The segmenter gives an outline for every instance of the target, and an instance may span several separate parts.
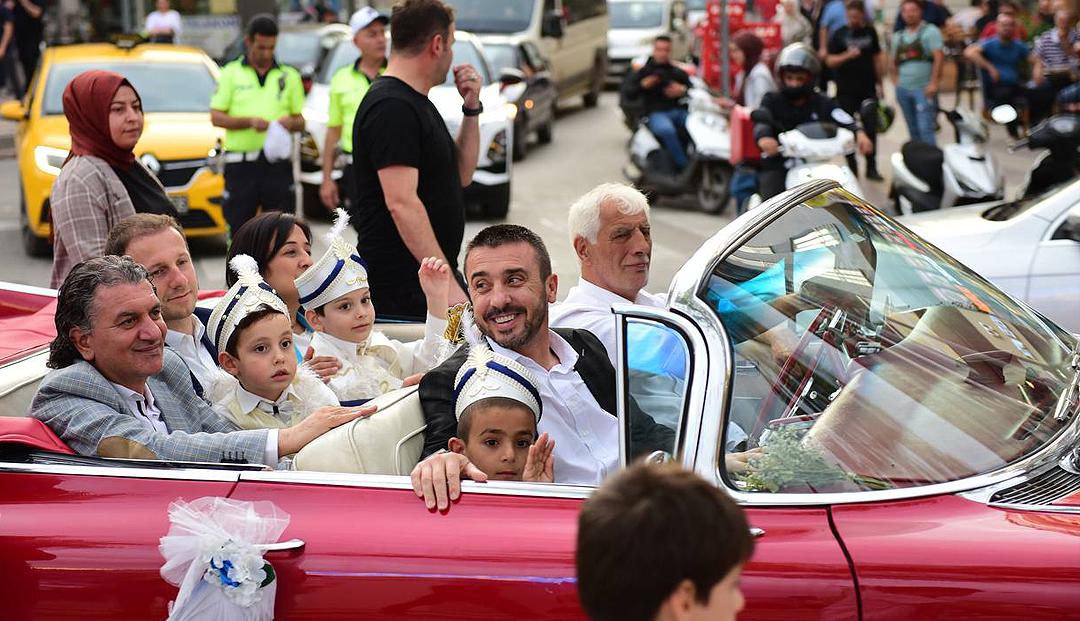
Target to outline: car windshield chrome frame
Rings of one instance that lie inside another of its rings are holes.
[[[617,339],[616,392],[619,423],[619,467],[626,467],[628,440],[627,433],[628,379],[626,375],[626,341],[626,327],[631,319],[659,325],[674,330],[679,334],[687,348],[689,369],[679,422],[676,430],[676,443],[671,458],[691,469],[697,457],[704,421],[700,413],[708,410],[702,402],[709,394],[694,391],[693,386],[706,384],[709,374],[709,350],[704,336],[695,324],[686,318],[668,310],[631,304],[614,304],[612,310],[618,320]]]
[[[709,375],[706,384],[691,387],[691,393],[705,392],[705,397],[691,400],[707,407],[702,411],[688,410],[688,417],[697,416],[718,431],[727,421],[735,370],[730,361],[734,359],[733,345],[721,321],[697,295],[717,265],[743,244],[790,210],[810,198],[843,186],[832,180],[815,180],[787,191],[740,216],[707,240],[674,277],[668,292],[668,308],[692,319],[703,334],[711,352],[724,352],[724,367]],[[700,435],[699,460],[687,465],[725,491],[740,504],[762,506],[772,505],[813,506],[897,500],[970,491],[985,487],[1024,480],[1049,463],[1057,463],[1073,445],[1080,443],[1080,416],[1074,413],[1070,423],[1040,449],[1020,460],[993,471],[952,481],[921,486],[883,490],[813,493],[787,493],[747,492],[728,485],[722,473],[723,444],[718,442],[719,433]]]

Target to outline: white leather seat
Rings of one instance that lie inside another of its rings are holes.
[[[294,466],[296,470],[369,474],[408,475],[418,462],[424,445],[424,431],[426,427],[417,387],[413,386],[385,394],[371,401],[380,408],[370,416],[358,419],[327,432],[307,445],[294,456]]]
[[[1,367],[0,370],[0,416],[28,416],[29,407],[40,383],[49,370],[46,366],[48,358],[48,348]]]

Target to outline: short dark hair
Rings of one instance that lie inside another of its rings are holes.
[[[532,414],[532,411],[523,403],[514,399],[506,397],[487,397],[471,404],[465,408],[458,420],[456,435],[459,439],[466,443],[471,430],[472,423],[471,418],[475,413],[490,407],[494,407],[509,408],[513,407],[522,408]],[[534,439],[536,434],[534,429]]]
[[[650,465],[640,462],[606,480],[584,503],[579,517],[576,556],[578,591],[583,609],[593,621],[652,621],[663,603],[687,578],[694,584],[696,600],[707,604],[712,588],[735,568],[749,559],[753,550],[748,523],[740,508],[718,488],[676,464]]]
[[[77,328],[85,333],[92,332],[95,307],[94,302],[99,288],[125,284],[134,284],[145,280],[153,286],[144,267],[127,256],[108,255],[81,262],[73,267],[59,288],[54,321],[56,336],[51,343],[47,366],[53,369],[64,368],[84,359],[70,338],[70,329]]]
[[[407,56],[413,56],[420,53],[434,35],[440,34],[448,39],[450,26],[454,23],[454,9],[441,0],[403,0],[393,6],[390,19],[391,42],[392,52],[402,53]]]
[[[132,242],[141,237],[156,234],[169,228],[176,230],[186,242],[185,233],[175,218],[166,214],[137,213],[122,220],[109,231],[104,250],[104,255],[124,255]]]
[[[238,323],[234,330],[230,335],[225,347],[225,352],[234,357],[238,357],[238,344],[240,336],[244,331],[256,322],[272,314],[282,314],[279,310],[273,308],[266,304],[261,304],[256,309],[245,316]]]
[[[466,261],[472,250],[478,247],[494,248],[513,243],[526,243],[533,247],[539,263],[541,280],[545,280],[551,275],[552,271],[550,256],[542,239],[528,228],[519,225],[509,224],[496,224],[484,228],[473,237],[466,246]],[[465,274],[466,280],[469,274]]]
[[[845,6],[847,10],[856,10],[865,14],[867,9],[863,0],[848,0]]]
[[[261,13],[252,17],[248,24],[246,31],[246,37],[251,40],[257,35],[269,37],[276,37],[279,33],[278,24],[272,15],[268,13]]]
[[[663,42],[672,43],[672,38],[668,35],[659,35],[654,38],[654,43],[659,42]]]
[[[1018,12],[1019,8],[1017,4],[1011,0],[1000,0],[998,8],[999,12],[1003,9],[1008,8],[1015,12]]]
[[[256,260],[260,274],[264,275],[268,264],[277,252],[285,245],[294,226],[299,226],[310,243],[311,237],[311,230],[308,224],[294,215],[279,211],[268,211],[251,219],[234,232],[225,263],[226,283],[229,288],[237,281],[237,276],[229,267],[229,263],[233,257],[239,254],[247,254]]]
[[[922,5],[920,1],[921,0],[901,0],[900,4],[901,8],[904,4],[908,3],[912,3],[914,4],[921,9]]]

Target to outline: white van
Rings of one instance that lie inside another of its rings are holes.
[[[663,35],[670,37],[672,41],[671,60],[684,60],[690,53],[693,39],[686,17],[686,3],[682,0],[609,0],[610,28],[608,35],[609,78],[613,81],[620,81],[628,70],[633,59],[651,53],[655,37]]]
[[[607,70],[607,35],[609,28],[607,0],[444,0],[456,9],[456,29],[471,31],[485,41],[497,39],[503,43],[518,44],[528,41],[537,46],[550,62],[551,72],[562,104],[573,96],[581,95],[587,107],[595,106],[606,78]]]

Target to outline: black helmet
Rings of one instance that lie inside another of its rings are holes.
[[[785,70],[803,70],[809,72],[815,79],[821,68],[819,59],[812,47],[804,43],[793,43],[783,48],[777,58],[776,63],[776,69],[778,76]]]

